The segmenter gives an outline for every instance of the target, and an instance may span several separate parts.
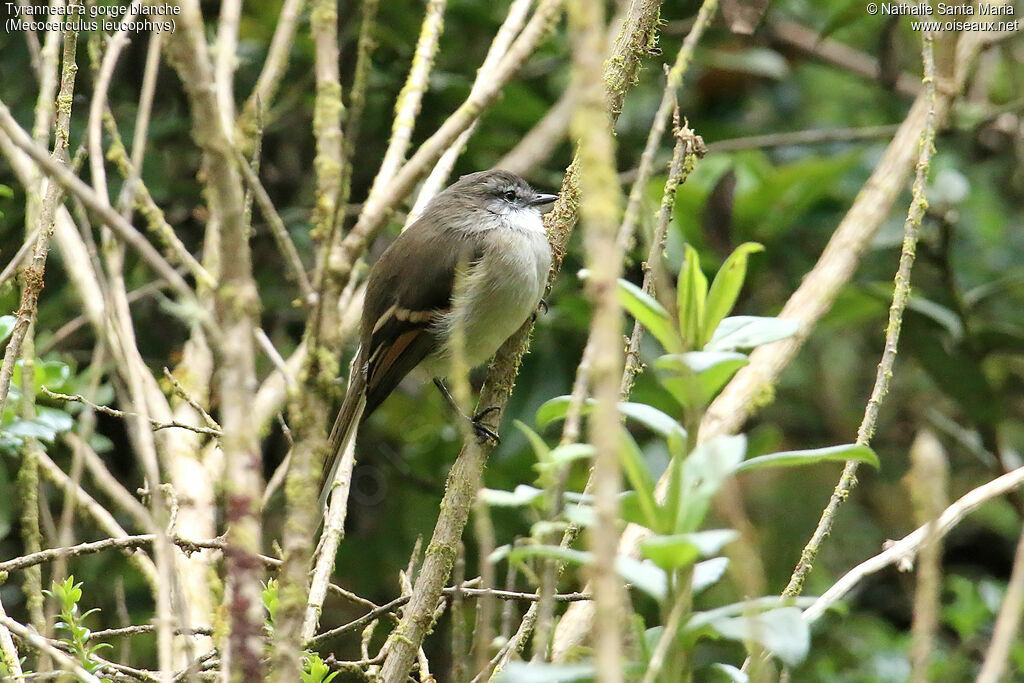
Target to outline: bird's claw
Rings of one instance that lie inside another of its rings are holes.
[[[493,412],[497,412],[501,409],[495,406],[491,406],[480,411],[471,418],[471,423],[474,431],[480,444],[486,443],[489,440],[496,444],[500,443],[501,439],[495,431],[482,423],[482,419]]]

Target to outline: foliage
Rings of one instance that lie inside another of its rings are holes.
[[[63,582],[53,582],[50,589],[43,592],[57,601],[60,613],[56,628],[67,633],[62,640],[67,646],[71,654],[86,671],[96,674],[104,665],[93,656],[102,649],[111,647],[108,643],[89,644],[91,630],[84,623],[89,616],[100,611],[97,607],[80,614],[79,603],[82,597],[81,582],[75,583],[73,575],[69,575]]]

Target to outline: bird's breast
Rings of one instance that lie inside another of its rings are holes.
[[[457,281],[451,312],[443,318],[439,332],[448,340],[456,328],[461,328],[464,359],[467,367],[475,367],[487,361],[504,341],[514,333],[536,310],[544,291],[551,260],[549,244],[542,229],[532,230],[508,230],[494,231],[485,238],[482,256]],[[436,375],[448,375],[451,371],[451,357],[446,353],[431,359],[429,369]]]

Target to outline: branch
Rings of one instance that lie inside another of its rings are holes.
[[[882,358],[877,369],[875,381],[857,436],[857,443],[867,445],[873,437],[882,401],[887,394],[896,357],[904,310],[910,295],[910,281],[922,219],[927,206],[925,190],[938,120],[934,64],[931,49],[931,34],[926,32],[924,55],[925,89],[923,96],[927,106],[918,143],[918,157],[912,192],[912,200],[904,226],[904,237],[898,269],[896,275]],[[814,563],[821,543],[831,530],[834,518],[840,505],[845,501],[856,482],[857,462],[846,463],[840,480],[833,493],[811,538],[803,550],[799,561],[783,593],[787,598],[801,594],[804,580]],[[791,300],[799,294],[800,289]]]
[[[589,439],[595,449],[591,479],[596,523],[589,534],[589,545],[595,558],[589,570],[595,596],[595,662],[599,681],[617,682],[624,680],[621,667],[622,648],[621,633],[625,594],[615,569],[619,532],[619,494],[622,486],[619,465],[620,423],[618,409],[620,379],[624,362],[621,341],[623,316],[616,289],[625,245],[618,243],[617,233],[621,198],[616,172],[615,147],[602,84],[603,6],[587,0],[568,0],[567,9],[573,64],[574,109],[570,131],[577,140],[580,184],[580,211],[589,276],[585,285],[593,309],[590,331],[590,372],[594,401],[593,415],[589,422]],[[634,214],[638,213],[639,197],[632,204]],[[540,643],[541,657],[548,643]],[[654,152],[647,159],[648,169]]]
[[[989,647],[986,653],[984,662],[978,675],[977,683],[997,683],[1002,679],[1011,647],[1020,628],[1022,615],[1024,611],[1024,531],[1022,531],[1016,551],[1012,572],[999,614],[996,621]]]
[[[94,403],[80,395],[70,395],[53,392],[44,386],[39,387],[48,397],[58,400],[82,403],[99,412],[121,419],[126,419],[139,417],[138,413],[123,411]],[[164,422],[151,418],[146,418],[151,424],[154,431],[171,428],[181,428],[201,434],[217,437],[223,436],[223,431],[214,428],[194,426],[176,421]]]
[[[410,669],[432,619],[433,610],[454,561],[457,546],[468,518],[468,513],[478,489],[483,466],[490,450],[471,441],[464,446],[449,475],[440,514],[409,604],[400,623],[385,646],[388,651],[382,671],[385,681],[401,680]],[[634,82],[641,62],[654,42],[660,0],[633,0],[611,57],[606,61],[605,83],[612,122],[616,119],[626,92]],[[532,324],[528,322],[501,347],[492,362],[478,405],[503,409],[514,384],[521,359],[526,350]],[[578,165],[575,161],[570,167],[563,182],[559,199],[544,220],[552,243],[553,263],[549,281],[557,275],[568,239],[575,224],[578,204]],[[531,35],[538,14],[545,10],[552,12],[558,8],[558,2],[544,2],[512,47],[504,63],[520,58],[517,48]],[[430,145],[429,140],[396,177],[396,186],[406,171]],[[492,425],[500,419],[500,410],[491,415]],[[376,209],[366,209],[364,216],[374,216]],[[440,136],[450,124],[451,118],[435,136]]]
[[[184,302],[193,301],[195,297],[191,289],[180,275],[146,239],[91,188],[71,172],[66,166],[50,157],[44,150],[37,146],[12,117],[7,106],[0,100],[0,129],[15,146],[26,153],[40,169],[66,190],[77,197],[88,209],[94,213],[127,244],[135,249],[157,274],[162,277]]]
[[[970,491],[944,510],[935,522],[933,531],[927,525],[920,527],[900,540],[887,543],[884,551],[854,567],[836,582],[802,613],[805,621],[814,622],[823,615],[825,611],[838,602],[864,578],[892,564],[910,561],[933,532],[935,539],[943,538],[966,517],[983,504],[1024,485],[1024,467],[1020,467]]]
[[[62,651],[55,647],[45,638],[40,635],[34,630],[26,627],[5,615],[0,614],[0,625],[40,651],[45,653],[57,661],[68,671],[73,673],[82,681],[89,683],[100,683],[100,679],[84,669],[73,659]]]

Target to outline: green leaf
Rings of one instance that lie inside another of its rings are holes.
[[[616,572],[626,581],[633,586],[659,601],[663,601],[668,593],[668,578],[666,572],[649,560],[638,560],[631,557],[621,555],[616,558],[615,565]]]
[[[723,319],[709,341],[703,348],[707,351],[732,351],[738,349],[747,349],[788,338],[797,332],[799,325],[798,321],[769,317],[747,316],[734,316]]]
[[[742,353],[719,351],[693,351],[688,353],[664,355],[655,360],[655,369],[663,385],[684,408],[697,408],[706,406],[738,370],[749,363],[748,357]]]
[[[544,490],[526,485],[518,485],[513,492],[483,488],[480,494],[485,504],[494,507],[519,507],[532,504],[540,499],[544,495]]]
[[[519,420],[515,420],[513,424],[522,431],[529,441],[539,462],[547,462],[549,458],[550,450],[542,438],[528,426]]]
[[[620,433],[620,456],[623,468],[629,481],[637,495],[637,500],[643,514],[645,521],[644,525],[656,532],[662,532],[664,523],[654,496],[655,482],[642,453],[635,441],[624,428]]]
[[[563,395],[548,400],[539,407],[536,413],[535,422],[538,428],[542,430],[557,421],[564,419],[567,414],[571,399],[571,395]]]
[[[3,342],[12,332],[15,326],[16,321],[16,317],[12,315],[6,315],[4,316],[0,316],[0,342]]]
[[[62,410],[45,406],[37,406],[35,421],[50,428],[56,433],[62,433],[71,430],[74,424],[73,419],[69,414]]]
[[[749,255],[765,250],[762,244],[749,242],[738,246],[726,260],[716,274],[708,293],[701,336],[699,344],[701,347],[708,342],[720,323],[734,307],[746,276]]]
[[[855,461],[869,464],[876,468],[880,467],[880,462],[874,451],[866,445],[850,444],[841,445],[817,449],[800,450],[779,452],[752,458],[741,463],[736,471],[745,471],[770,467],[784,467],[808,465],[824,462],[838,462]]]
[[[35,438],[50,443],[55,439],[56,433],[51,427],[35,420],[26,420],[15,418],[15,420],[10,424],[0,428],[0,432],[6,436],[18,438],[22,439],[27,438]]]
[[[692,350],[700,348],[700,341],[703,324],[708,287],[706,278],[701,270],[699,253],[688,243],[685,247],[685,259],[682,265],[678,279],[677,304],[679,315],[679,328],[684,340],[685,350]],[[671,352],[674,350],[665,348]]]
[[[663,600],[667,594],[668,579],[664,571],[648,560],[640,561],[627,556],[617,556],[615,566],[616,572],[627,582],[658,600]],[[582,551],[550,545],[532,545],[515,548],[508,552],[509,561],[517,563],[532,557],[539,557],[557,560],[579,566],[593,563],[593,554],[588,551]]]
[[[577,681],[593,680],[596,672],[594,665],[589,663],[559,664],[512,661],[502,670],[497,679],[501,683],[571,683]]]
[[[574,443],[556,447],[550,453],[547,462],[539,463],[534,464],[534,468],[540,471],[544,472],[559,468],[581,459],[588,459],[593,457],[595,450],[591,444],[579,443]]]
[[[708,625],[721,636],[731,640],[756,642],[776,656],[790,667],[798,666],[804,659],[809,651],[810,639],[809,625],[803,620],[801,610],[796,607],[784,607],[761,613],[716,619]]]
[[[686,439],[686,431],[674,418],[654,407],[643,403],[623,402],[618,404],[619,412],[629,418],[637,421],[664,437],[671,439]],[[551,424],[566,417],[572,396],[564,395],[547,400],[538,410],[536,414],[536,422],[539,429],[544,429]],[[592,412],[594,404],[593,399],[588,399],[582,407],[581,414],[586,415]]]
[[[653,561],[661,568],[670,571],[690,565],[699,557],[707,557],[718,553],[722,547],[738,538],[739,532],[729,529],[656,536],[645,539],[641,542],[640,549],[643,556]]]
[[[666,507],[675,519],[673,531],[677,533],[692,532],[699,528],[705,517],[711,497],[717,492],[723,482],[734,473],[746,453],[746,438],[742,435],[719,435],[697,446],[687,457],[673,475],[681,478],[673,489],[679,493],[669,495]]]
[[[619,279],[617,289],[619,300],[623,307],[654,336],[665,349],[670,352],[679,352],[684,350],[682,340],[669,314],[661,304],[637,286],[623,279]]]
[[[729,563],[729,559],[725,557],[717,557],[695,564],[692,578],[692,588],[694,595],[713,585],[724,575]]]

